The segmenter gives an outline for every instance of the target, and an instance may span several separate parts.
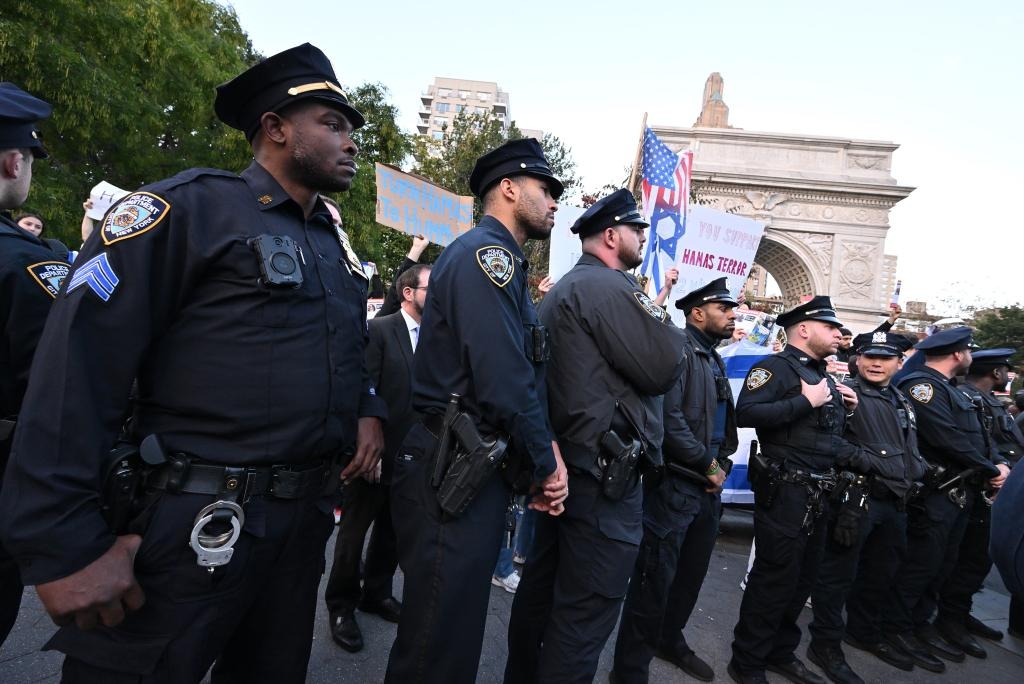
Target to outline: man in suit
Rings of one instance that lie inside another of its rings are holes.
[[[353,480],[344,488],[344,511],[335,547],[334,562],[324,597],[329,611],[332,639],[346,651],[357,652],[363,648],[363,638],[354,614],[356,607],[365,612],[375,613],[386,620],[398,623],[402,604],[392,596],[397,559],[389,498],[391,470],[395,455],[413,421],[414,413],[411,408],[411,382],[412,364],[430,273],[430,265],[415,264],[400,275],[396,284],[402,300],[398,312],[370,320],[366,362],[372,382],[387,405],[389,418],[385,431],[385,449],[380,469],[366,478]],[[373,528],[362,574],[360,564],[366,533],[372,522]]]

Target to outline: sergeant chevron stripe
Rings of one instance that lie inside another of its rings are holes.
[[[84,285],[88,286],[104,303],[109,300],[119,283],[119,279],[111,267],[106,253],[102,253],[76,267],[73,273],[67,289],[68,294]]]

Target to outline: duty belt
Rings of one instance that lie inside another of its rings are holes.
[[[902,501],[904,497],[901,497],[894,492],[880,480],[876,477],[870,479],[869,489],[869,493],[872,498],[883,500],[891,500]]]
[[[225,466],[179,460],[174,460],[166,465],[159,466],[148,475],[146,482],[148,487],[169,492],[211,495],[229,494],[244,503],[254,496],[266,495],[281,499],[292,500],[327,493],[332,467],[321,462],[302,469],[284,465],[237,467]]]
[[[815,486],[825,490],[830,490],[835,482],[835,476],[834,471],[828,471],[824,473],[815,473],[795,468],[783,468],[779,474],[780,481],[796,484]]]

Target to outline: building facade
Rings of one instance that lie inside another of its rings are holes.
[[[434,81],[421,96],[421,104],[417,129],[420,134],[428,136],[436,140],[442,140],[445,130],[451,128],[452,122],[459,113],[476,114],[491,114],[502,123],[506,132],[512,120],[509,105],[509,96],[495,82],[439,77],[435,77]]]

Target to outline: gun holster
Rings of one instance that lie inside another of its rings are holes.
[[[781,473],[782,465],[780,461],[768,458],[763,452],[759,451],[751,454],[748,466],[748,476],[755,494],[766,509],[772,507],[781,479]]]
[[[600,439],[600,453],[598,459],[598,464],[601,472],[602,490],[605,496],[611,500],[616,501],[621,500],[625,494],[637,467],[643,450],[642,443],[639,439],[624,439],[613,430],[607,430]]]
[[[112,532],[117,535],[127,534],[129,530],[129,523],[140,513],[145,475],[145,465],[141,457],[138,446],[128,442],[120,442],[112,449],[106,462],[103,477],[103,488],[101,502],[101,512]]]
[[[453,517],[461,515],[486,484],[488,480],[502,464],[507,455],[508,437],[500,432],[486,439],[481,435],[469,414],[459,412],[450,423],[446,423],[445,430],[451,432],[455,449],[437,492],[438,503],[444,512]],[[446,441],[442,435],[442,442]]]

